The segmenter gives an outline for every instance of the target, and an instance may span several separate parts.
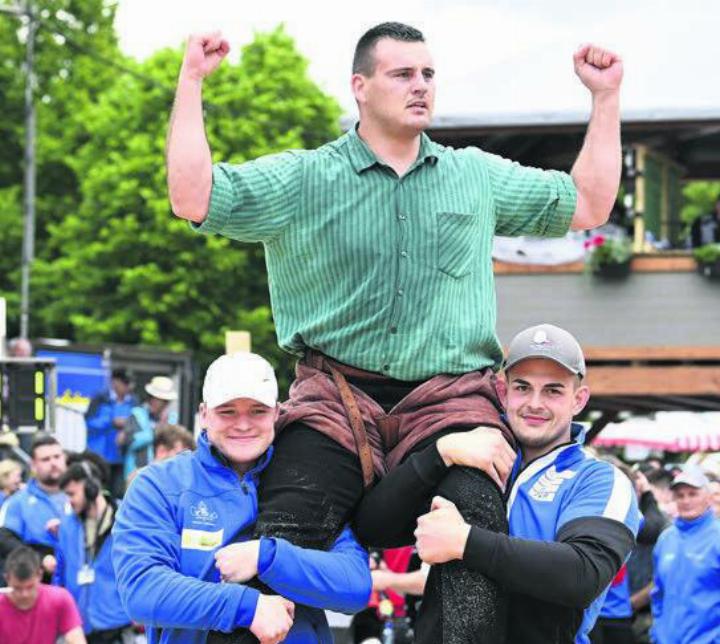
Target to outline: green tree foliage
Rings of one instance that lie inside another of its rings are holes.
[[[716,201],[720,196],[720,182],[706,181],[694,181],[688,183],[683,190],[683,194],[685,201],[681,214],[681,220],[687,224],[691,223],[699,216],[712,212]]]
[[[48,252],[36,265],[34,286],[36,290],[34,313],[44,333],[67,335],[78,341],[136,343],[197,350],[206,356],[222,351],[226,329],[246,329],[252,332],[254,348],[288,366],[289,360],[278,351],[271,317],[262,247],[195,234],[186,223],[171,215],[167,198],[164,159],[165,135],[182,54],[179,50],[162,50],[143,63],[127,62],[138,74],[115,73],[115,79],[95,100],[86,102],[81,115],[86,136],[67,161],[78,180],[78,200],[73,210],[48,225]],[[206,129],[215,160],[237,162],[288,148],[312,148],[338,135],[339,106],[308,78],[306,64],[282,26],[271,33],[257,35],[252,43],[244,48],[236,65],[226,60],[205,83]]]
[[[47,261],[55,255],[48,238],[49,227],[74,211],[80,199],[80,181],[71,163],[73,152],[88,139],[82,115],[117,74],[99,58],[121,59],[113,26],[116,5],[105,0],[36,0],[33,4],[39,26],[36,36],[34,69],[36,75],[35,96],[37,128],[36,159],[37,165],[36,254]],[[0,225],[0,292],[8,301],[9,328],[11,333],[18,329],[21,247],[23,224],[23,163],[25,128],[24,117],[25,75],[23,71],[28,22],[15,16],[3,14],[0,19],[0,112],[4,116],[0,121]],[[34,334],[39,335],[46,330],[34,325]],[[34,310],[42,304],[34,300]]]

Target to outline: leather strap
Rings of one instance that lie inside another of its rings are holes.
[[[353,433],[363,475],[364,488],[369,488],[374,480],[374,470],[372,456],[363,419],[355,398],[343,374],[326,360],[325,365],[332,375],[337,387]]]

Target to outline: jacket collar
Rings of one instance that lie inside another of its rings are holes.
[[[711,508],[698,517],[692,520],[685,520],[678,517],[675,519],[674,523],[679,530],[683,532],[692,532],[696,530],[699,530],[703,527],[711,524],[716,520],[712,508]]]

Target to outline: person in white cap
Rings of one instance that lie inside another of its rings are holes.
[[[273,536],[250,539],[258,513],[258,483],[272,456],[277,412],[278,385],[271,365],[259,355],[244,352],[219,357],[208,367],[199,414],[204,427],[195,449],[143,469],[130,486],[115,523],[113,556],[121,600],[130,617],[147,627],[151,643],[233,642],[251,632],[262,644],[281,642],[300,644],[333,642],[322,608],[354,613],[365,607],[372,588],[367,555],[346,527],[328,552],[303,549]],[[243,583],[256,577],[270,590],[268,594]]]
[[[662,533],[654,549],[654,588],[651,593],[651,606],[653,617],[651,636],[656,644],[708,644],[720,642],[720,522],[714,516],[711,506],[710,481],[698,467],[687,467],[673,479],[671,487],[676,504],[678,515],[671,526]]]
[[[609,463],[595,458],[583,449],[584,429],[571,421],[585,406],[589,398],[584,357],[579,344],[570,333],[553,325],[543,324],[521,331],[511,342],[505,363],[505,380],[498,383],[507,418],[521,449],[512,474],[507,511],[510,536],[479,527],[471,517],[463,517],[452,502],[441,496],[432,497],[431,511],[418,519],[415,533],[418,551],[424,562],[432,564],[431,577],[437,564],[462,561],[469,569],[480,571],[511,592],[507,641],[513,644],[586,644],[608,587],[632,549],[639,525],[639,511],[630,480]],[[389,507],[380,520],[413,528],[412,518],[404,508],[416,506],[424,494],[428,504],[447,467],[472,463],[476,448],[469,433],[449,434],[395,472],[395,482],[404,503]],[[419,621],[438,619],[422,607]]]
[[[148,399],[145,403],[132,409],[123,430],[117,433],[117,444],[123,448],[124,456],[124,477],[126,482],[134,471],[150,463],[153,458],[153,448],[154,430],[157,425],[169,422],[169,406],[178,396],[172,379],[166,376],[155,376],[144,387]]]

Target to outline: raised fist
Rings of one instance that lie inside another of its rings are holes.
[[[593,94],[601,92],[619,90],[623,75],[623,68],[622,61],[619,56],[608,50],[588,44],[580,47],[575,53],[573,57],[575,72],[582,82]]]
[[[183,61],[181,74],[198,81],[203,79],[214,71],[230,51],[229,43],[223,38],[220,31],[202,34],[193,34],[188,37]]]

